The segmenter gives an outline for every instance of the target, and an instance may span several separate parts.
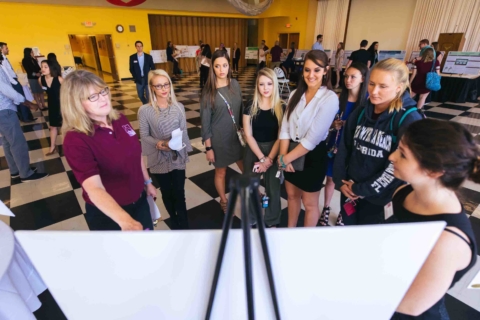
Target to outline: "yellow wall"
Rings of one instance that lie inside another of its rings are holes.
[[[311,40],[314,36],[315,23],[317,6],[317,0],[275,0],[269,9],[259,16],[260,20],[259,27],[259,39],[265,39],[268,46],[273,46],[273,44],[278,38],[278,34],[283,33],[300,33],[300,39],[298,48],[303,49],[310,49],[313,43]],[[290,28],[285,27],[288,23],[292,24]]]
[[[406,45],[416,4],[416,0],[404,0],[400,2],[396,0],[351,0],[350,16],[347,30],[346,47],[347,50],[355,50],[359,48],[360,42],[364,39],[369,40],[369,45],[375,41],[379,41],[379,50],[406,50]]]
[[[115,54],[120,78],[127,78],[131,77],[129,70],[129,56],[136,52],[134,44],[137,39],[143,41],[145,51],[149,52],[151,48],[150,34],[148,20],[148,14],[164,14],[194,16],[208,16],[248,18],[240,14],[210,13],[197,13],[191,12],[109,8],[80,7],[27,4],[0,2],[0,11],[2,15],[0,26],[0,41],[7,43],[10,49],[10,54],[9,58],[15,70],[21,70],[20,65],[23,55],[23,47],[39,47],[41,53],[45,55],[51,52],[56,53],[59,63],[63,66],[74,66],[73,57],[68,38],[68,34],[111,34],[114,45]],[[88,20],[95,22],[95,26],[91,28],[84,27],[81,23]],[[120,23],[126,30],[122,33],[117,33],[114,27]],[[128,31],[128,25],[136,25],[136,32],[132,33]]]

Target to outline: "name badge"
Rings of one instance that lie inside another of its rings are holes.
[[[384,206],[384,216],[385,220],[387,220],[391,217],[392,217],[394,212],[393,211],[393,207],[392,202],[389,202],[388,204]]]
[[[122,127],[125,131],[130,137],[135,136],[136,134],[132,127],[128,124],[124,125],[122,125]]]
[[[138,63],[137,59],[136,61],[135,59],[134,63]]]

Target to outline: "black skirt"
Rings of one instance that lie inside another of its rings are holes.
[[[294,185],[303,191],[308,192],[317,192],[321,190],[326,175],[328,158],[327,153],[326,141],[323,141],[312,150],[306,154],[304,169],[303,171],[289,172],[284,172],[285,180]]]

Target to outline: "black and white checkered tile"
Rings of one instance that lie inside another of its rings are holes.
[[[59,154],[45,156],[49,149],[48,112],[34,114],[38,119],[35,123],[21,124],[29,147],[31,164],[37,167],[39,172],[47,172],[51,175],[46,179],[25,185],[16,180],[11,180],[2,147],[0,150],[0,198],[14,213],[16,217],[0,217],[15,230],[89,230],[84,217],[85,205],[81,195],[81,189],[65,159],[62,148],[63,136],[58,136]],[[177,99],[185,105],[189,138],[192,142],[193,150],[190,154],[190,161],[186,170],[186,198],[190,227],[196,229],[221,229],[224,216],[218,203],[219,199],[214,184],[214,168],[206,161],[200,133],[199,96],[200,92],[198,75],[186,75],[174,82]],[[472,290],[464,289],[480,268],[480,259],[474,269],[463,279],[462,283],[452,288],[447,299],[447,305],[452,319],[480,319],[480,290]],[[430,117],[459,122],[467,126],[476,137],[480,132],[480,105],[475,103],[454,104],[450,103],[441,104],[432,102],[426,108],[426,115]],[[125,114],[138,134],[138,126],[137,113],[141,103],[137,96],[135,85],[131,80],[110,84],[114,108]],[[480,186],[469,182],[458,193],[469,215],[477,237],[477,243],[480,243]],[[254,92],[255,68],[249,67],[239,73],[238,80],[242,88],[244,101],[248,101]],[[156,228],[169,230],[169,217],[159,196],[157,200],[163,219]],[[336,214],[340,208],[340,194],[336,191],[332,200],[331,224],[336,218]],[[287,200],[286,191],[282,188],[282,227],[287,225]],[[227,180],[239,172],[237,165],[232,165],[227,171]],[[239,219],[235,218],[234,227],[240,227]],[[303,226],[303,210],[298,224]],[[319,202],[323,204],[323,190]],[[283,98],[288,98],[288,92],[284,92]],[[236,214],[240,215],[237,207]]]

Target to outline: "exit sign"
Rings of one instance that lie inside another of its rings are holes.
[[[95,24],[91,21],[85,21],[84,24],[85,27],[93,27],[94,25]]]
[[[286,23],[286,28],[290,28],[291,26],[291,24],[289,22],[287,25]]]

